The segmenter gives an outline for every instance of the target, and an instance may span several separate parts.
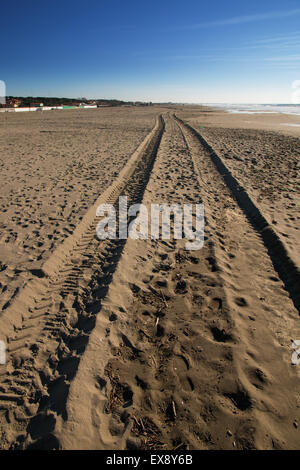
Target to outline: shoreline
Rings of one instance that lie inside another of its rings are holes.
[[[298,137],[300,137],[300,115],[293,114],[261,112],[249,113],[244,112],[240,113],[234,112],[229,112],[223,108],[203,106],[187,106],[185,107],[178,107],[183,116],[186,116],[191,122],[194,120],[201,121],[201,126],[212,127],[246,129],[252,129],[266,131],[277,132]]]

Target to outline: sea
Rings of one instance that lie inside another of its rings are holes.
[[[229,104],[231,103],[226,104],[222,103],[212,104],[207,103],[208,106],[219,107],[225,109],[227,112],[239,114],[246,114],[269,113],[276,113],[283,114],[300,115],[300,104],[239,104]]]

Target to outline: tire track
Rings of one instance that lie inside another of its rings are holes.
[[[24,448],[36,441],[39,448],[58,448],[57,440],[50,434],[55,426],[57,414],[66,419],[66,403],[70,382],[75,375],[81,358],[95,324],[96,316],[101,309],[101,302],[107,291],[125,244],[127,240],[105,240],[101,242],[96,238],[96,228],[99,218],[95,216],[98,205],[104,203],[116,204],[120,195],[127,195],[129,205],[140,201],[149,178],[164,129],[164,120],[160,114],[153,129],[132,156],[115,181],[98,199],[71,236],[58,248],[40,270],[35,271],[35,276],[20,293],[1,319],[0,330],[6,334],[8,363],[4,366],[0,366],[0,437],[3,448]]]
[[[289,255],[287,250],[283,243],[277,234],[267,221],[257,206],[253,202],[244,187],[243,188],[224,163],[221,158],[201,135],[191,126],[176,116],[178,122],[184,127],[186,131],[190,133],[197,138],[207,152],[213,163],[229,189],[235,198],[238,204],[255,230],[258,231],[268,251],[269,255],[274,267],[285,286],[297,310],[300,314],[300,293],[299,289],[300,281],[300,269],[294,262]]]
[[[223,369],[226,377],[234,376],[234,366],[231,362],[233,337],[233,323],[219,274],[213,243],[208,242],[202,250],[190,253],[185,250],[185,240],[175,240],[171,234],[171,240],[128,240],[104,303],[101,317],[99,317],[75,379],[72,383],[67,406],[68,420],[55,428],[55,434],[64,449],[144,449],[205,448],[203,440],[210,434],[203,420],[224,419],[224,409],[212,403],[211,395],[217,396]],[[166,116],[166,128],[142,203],[149,209],[152,203],[200,203],[202,192],[195,174],[193,164],[177,124],[170,116]],[[84,434],[80,431],[83,418],[85,422]],[[105,352],[99,355],[99,348]]]
[[[271,310],[283,297],[287,307],[283,320],[275,318],[275,328],[269,332],[268,311],[264,312],[259,302],[248,305],[232,282],[245,290],[249,288],[242,272],[235,272],[250,243],[262,259],[261,278],[257,276],[258,264],[247,258],[251,280],[257,290],[250,299],[264,295],[267,274],[274,275],[271,262],[259,235],[252,227],[225,184],[199,139],[179,121],[167,116],[157,126],[134,161],[116,182],[112,192],[101,198],[65,246],[60,248],[32,283],[31,297],[19,316],[24,319],[10,344],[14,369],[9,364],[0,381],[0,432],[2,447],[16,449],[103,448],[145,449],[234,448],[297,448],[297,435],[290,433],[290,418],[300,406],[295,394],[299,383],[288,369],[288,362],[279,346],[281,330],[291,331],[294,324],[294,310],[281,287],[269,286],[271,298],[267,303]],[[204,202],[206,207],[206,241],[202,250],[191,254],[184,251],[184,240],[108,240],[100,243],[95,237],[95,210],[100,202],[116,202],[120,194],[128,195],[129,203],[142,201],[148,206],[154,202]],[[240,216],[233,229],[226,210]]]
[[[299,338],[298,312],[293,303],[294,298],[289,298],[284,283],[277,278],[273,261],[264,240],[236,199],[206,148],[195,134],[180,120],[176,119],[193,160],[195,169],[200,185],[206,211],[208,229],[207,233],[212,239],[216,261],[221,281],[229,307],[233,326],[230,332],[237,340],[232,350],[234,369],[231,380],[231,385],[222,386],[225,395],[244,415],[247,421],[242,424],[237,415],[229,427],[234,429],[235,445],[240,449],[296,449],[298,445],[298,437],[293,431],[293,420],[298,421],[300,402],[298,398],[299,380],[299,372],[291,365],[291,337]],[[221,330],[216,336],[217,341],[227,341]]]
[[[142,203],[149,208],[152,203],[206,203],[206,240],[203,249],[192,253],[185,250],[183,240],[129,240],[124,249],[104,304],[75,379],[71,385],[67,406],[68,419],[58,425],[53,432],[63,449],[177,449],[241,449],[298,447],[290,417],[298,416],[296,392],[299,383],[290,372],[290,360],[280,348],[278,331],[292,330],[294,318],[287,320],[289,310],[295,314],[292,304],[281,287],[271,285],[267,277],[274,274],[268,255],[260,238],[250,225],[198,140],[193,146],[172,117],[166,116],[166,128]],[[266,294],[266,287],[271,297],[267,303],[271,310],[279,302],[285,302],[285,317],[283,323],[275,318],[273,330],[269,325],[269,312],[264,312],[260,298]],[[249,292],[249,280],[240,269],[244,261],[253,286],[253,293]],[[248,244],[254,245],[255,260],[246,257]],[[226,212],[238,217],[234,227]],[[257,253],[264,268],[257,266]],[[82,434],[83,419],[86,427]]]

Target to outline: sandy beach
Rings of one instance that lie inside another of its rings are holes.
[[[197,106],[159,105],[143,107],[133,106],[87,110],[72,110],[0,115],[0,338],[6,345],[6,364],[0,365],[0,448],[5,449],[86,449],[157,450],[230,449],[299,449],[300,403],[300,366],[292,362],[292,340],[300,340],[299,314],[300,310],[300,238],[299,193],[300,117],[280,114],[231,114],[219,109]],[[130,204],[142,203],[149,211],[152,204],[205,204],[205,235],[203,249],[187,250],[183,239],[176,239],[172,231],[170,239],[97,239],[96,230],[99,219],[95,212],[100,203],[118,205],[118,197],[126,195]]]
[[[4,310],[9,306],[12,299],[27,280],[31,270],[38,270],[57,246],[73,232],[87,210],[112,182],[131,155],[153,126],[156,114],[155,110],[148,112],[141,110],[134,112],[129,108],[105,110],[85,110],[83,116],[81,110],[68,110],[63,113],[56,111],[49,112],[0,115],[0,163],[1,167],[0,184],[0,232],[1,268],[0,279],[2,292],[0,306]]]

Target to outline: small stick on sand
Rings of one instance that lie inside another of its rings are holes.
[[[177,415],[176,410],[175,402],[173,400],[172,402],[172,408],[174,417],[175,419]]]
[[[137,419],[133,414],[132,417],[138,427],[139,427],[139,424]]]
[[[150,356],[153,362],[155,367],[157,367],[157,364],[155,359],[154,356]]]
[[[157,326],[159,321],[159,317],[157,317],[155,325],[156,328]]]
[[[185,445],[185,443],[180,443],[179,445],[172,449],[173,451],[177,450]]]
[[[166,307],[168,307],[168,304],[162,291],[160,289],[161,295],[162,297]]]

